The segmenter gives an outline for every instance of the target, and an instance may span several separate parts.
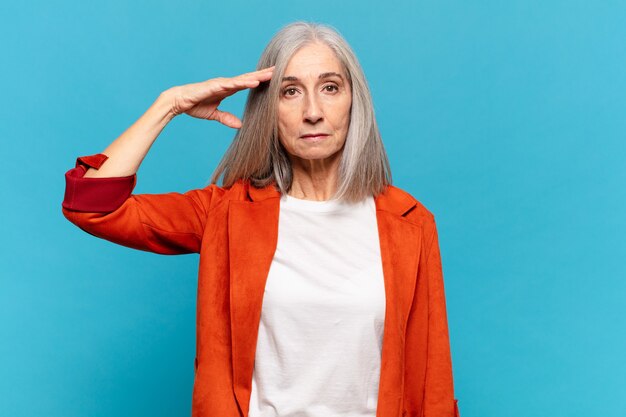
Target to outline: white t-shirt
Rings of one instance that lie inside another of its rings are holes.
[[[298,199],[285,194],[281,197],[277,248],[269,272],[265,289],[257,343],[249,413],[249,417],[375,417],[377,405],[385,311],[385,292],[375,206],[373,196],[355,205],[334,200],[320,201]]]

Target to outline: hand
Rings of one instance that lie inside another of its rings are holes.
[[[229,78],[221,77],[207,80],[202,82],[183,85],[170,88],[166,93],[170,94],[172,105],[171,111],[174,116],[185,113],[193,117],[210,120],[215,120],[227,126],[234,128],[240,128],[242,123],[236,116],[231,113],[219,110],[218,107],[223,99],[243,89],[257,87],[260,83],[271,79],[274,66]]]

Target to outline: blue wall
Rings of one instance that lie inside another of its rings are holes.
[[[115,1],[102,2],[34,1],[1,5],[2,90],[0,134],[2,197],[0,304],[0,416],[185,416],[190,414],[195,342],[195,301],[197,256],[160,256],[119,247],[85,234],[61,217],[64,175],[78,156],[100,152],[146,110],[161,91],[173,86],[252,71],[265,44],[282,25],[300,19],[329,23],[339,29],[358,53],[373,92],[377,117],[392,165],[394,184],[412,193],[437,216],[444,270],[456,391],[462,417],[543,416],[626,416],[625,380],[626,202],[626,4],[618,1],[499,1],[327,2],[225,2]],[[180,116],[164,130],[139,171],[136,193],[183,191],[204,186],[235,132],[219,123]],[[241,116],[246,93],[240,93],[224,102],[224,108]]]

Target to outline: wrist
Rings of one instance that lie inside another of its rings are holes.
[[[174,102],[175,104],[173,89],[169,89],[162,92],[158,97],[155,103],[156,107],[161,109],[165,113],[165,117],[168,122],[172,120],[177,114],[174,109]]]

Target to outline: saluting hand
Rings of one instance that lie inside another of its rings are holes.
[[[217,121],[232,128],[240,128],[242,124],[241,120],[231,113],[220,110],[218,107],[223,99],[239,91],[244,89],[257,87],[260,83],[271,79],[274,66],[228,78],[222,77],[211,79],[201,82],[172,87],[168,91],[172,98],[172,112],[175,116],[184,113],[197,118]]]

